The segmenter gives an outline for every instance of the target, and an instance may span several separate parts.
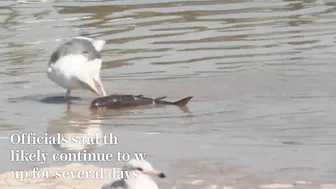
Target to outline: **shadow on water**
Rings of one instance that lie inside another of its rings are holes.
[[[63,94],[63,96],[59,95],[55,96],[35,95],[27,95],[29,96],[11,98],[8,98],[8,102],[12,103],[16,103],[24,101],[34,101],[43,103],[48,104],[67,104],[68,102],[65,97]],[[84,100],[80,97],[71,96],[70,99],[72,101],[81,101]]]
[[[40,100],[40,102],[46,103],[49,104],[67,104],[68,101],[66,100],[64,96],[55,96],[51,97],[47,97]],[[71,95],[70,100],[74,101],[72,100],[83,100],[79,97],[72,97]]]

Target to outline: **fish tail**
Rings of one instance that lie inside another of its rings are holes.
[[[187,105],[187,104],[193,97],[194,96],[190,96],[185,98],[184,98],[175,102],[173,102],[174,105],[179,106],[183,106]]]

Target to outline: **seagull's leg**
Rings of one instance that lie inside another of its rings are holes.
[[[71,96],[71,92],[70,89],[67,89],[66,96],[65,97],[69,105],[71,102],[70,97],[71,97],[70,94]]]
[[[67,114],[69,115],[71,112],[71,103],[67,103]]]

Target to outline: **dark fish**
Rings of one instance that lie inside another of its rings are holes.
[[[145,97],[142,95],[120,95],[116,94],[116,95],[105,96],[103,97],[99,97],[92,101],[90,108],[91,109],[97,109],[95,110],[104,109],[116,109],[129,107],[133,107],[147,105],[172,105],[179,106],[179,107],[187,105],[187,103],[194,97],[190,96],[182,99],[175,102],[164,101],[165,97],[161,97],[153,99],[151,98]]]

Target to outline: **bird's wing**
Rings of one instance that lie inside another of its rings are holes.
[[[125,181],[123,179],[119,179],[121,180],[118,180],[108,184],[105,184],[104,187],[103,185],[101,189],[126,189]]]
[[[126,188],[129,189],[159,189],[158,185],[149,177],[144,177],[140,175],[140,177],[136,178],[130,178],[130,179],[126,181]]]

